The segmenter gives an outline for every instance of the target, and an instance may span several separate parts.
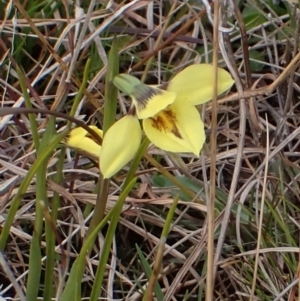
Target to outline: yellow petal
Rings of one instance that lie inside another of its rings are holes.
[[[173,103],[176,97],[176,93],[163,90],[156,87],[151,86],[144,84],[136,78],[128,74],[120,74],[114,78],[114,83],[120,90],[129,95],[132,99],[136,109],[136,113],[139,119],[143,119],[148,118],[153,116],[165,108],[170,104]]]
[[[174,102],[176,98],[176,93],[159,89],[155,87],[142,84],[136,86],[131,96],[134,104],[136,108],[136,112],[139,119],[145,119],[153,116]]]
[[[100,156],[100,169],[104,177],[105,178],[109,178],[116,174],[120,170],[133,158],[140,145],[142,134],[140,126],[138,119],[134,116],[130,115],[127,115],[118,121],[111,127],[109,129],[105,135],[103,141]]]
[[[202,148],[206,138],[205,136],[204,125],[197,110],[194,106],[187,105],[187,106],[178,105],[178,103],[173,103],[168,109],[161,112],[155,116],[155,117],[143,120],[143,127],[146,134],[150,141],[159,148],[172,152],[191,152],[198,156]]]
[[[177,93],[176,101],[183,102],[189,102],[189,104],[198,105],[206,102],[212,99],[213,93],[213,82],[214,78],[213,67],[211,64],[195,64],[190,66],[189,66],[180,72],[172,79],[168,85],[167,90]],[[218,68],[218,96],[230,88],[234,83],[234,81],[229,73],[222,68]]]
[[[89,157],[91,157],[98,160],[99,158],[101,147],[86,130],[81,127],[78,127],[72,130],[64,141],[64,142],[67,146],[78,151],[79,152]],[[89,126],[92,130],[96,132],[101,138],[103,134],[103,132],[98,127],[94,126]]]

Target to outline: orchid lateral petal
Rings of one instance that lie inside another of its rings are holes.
[[[72,129],[66,138],[63,142],[69,147],[76,150],[81,153],[87,156],[98,160],[100,155],[101,147],[86,130],[81,127],[77,127],[77,128]],[[95,126],[89,126],[92,130],[96,132],[100,137],[103,137],[103,133],[102,130]]]
[[[198,110],[193,106],[183,106],[174,103],[168,107],[168,109],[161,112],[154,117],[143,120],[143,126],[145,133],[151,142],[159,148],[168,151],[178,153],[183,152],[181,153],[191,152],[198,156],[202,148],[206,138],[205,136],[204,125],[200,117]]]
[[[114,84],[122,91],[130,96],[136,109],[136,114],[139,119],[143,119],[148,118],[153,116],[162,110],[175,101],[176,97],[176,93],[159,89],[159,88],[151,86],[144,84],[134,77],[130,75],[126,74],[121,74],[116,76],[114,80]]]
[[[138,119],[132,115],[126,115],[109,128],[104,137],[100,154],[100,169],[104,177],[105,178],[109,178],[116,174],[120,170],[133,158],[139,147],[141,142],[142,133]]]
[[[196,105],[204,103],[212,99],[213,93],[214,70],[213,65],[209,64],[195,64],[189,66],[180,72],[172,79],[168,85],[167,90],[177,93],[176,102],[187,102],[192,105]],[[229,73],[225,70],[221,68],[218,68],[218,95],[219,95],[228,90],[234,83],[234,81]]]

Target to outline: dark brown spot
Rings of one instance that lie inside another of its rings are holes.
[[[160,131],[169,132],[173,133],[174,135],[180,139],[183,139],[176,125],[176,116],[173,111],[169,110],[165,110],[165,111],[159,113],[156,117],[157,118],[151,118],[152,122],[152,126]]]
[[[133,104],[129,109],[127,114],[131,116],[136,116],[136,108]]]
[[[167,90],[169,83],[164,83],[160,85],[159,88],[163,90]]]
[[[184,139],[183,138],[180,134],[179,131],[175,125],[174,126],[172,129],[172,133],[177,137],[180,139]]]
[[[169,119],[171,123],[175,124],[176,120],[176,116],[172,110],[165,110],[164,113],[168,118]]]
[[[84,136],[90,139],[96,143],[96,144],[100,145],[98,140],[92,135],[89,133],[88,133]],[[100,136],[101,140],[102,140],[102,139]]]
[[[165,132],[165,126],[163,118],[161,116],[157,116],[157,118],[156,119],[152,118],[151,117],[153,127],[159,130],[160,131],[164,130]]]

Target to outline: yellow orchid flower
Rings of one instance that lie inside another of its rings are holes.
[[[152,143],[163,150],[175,152],[191,152],[198,156],[205,140],[204,129],[204,125],[200,118],[195,105],[204,103],[210,100],[213,94],[213,85],[214,75],[213,66],[209,64],[195,64],[186,68],[175,76],[167,86],[166,91],[155,87],[148,86],[142,83],[136,78],[127,74],[121,74],[114,79],[115,85],[121,90],[131,96],[137,111],[137,117],[143,120],[143,127],[146,134]],[[234,82],[229,73],[218,67],[218,94],[221,94],[230,88]]]
[[[167,92],[175,92],[176,96],[175,100],[163,110],[149,118],[143,120],[143,128],[150,141],[159,148],[167,151],[179,153],[190,152],[198,156],[202,148],[206,138],[205,136],[204,125],[195,106],[207,102],[212,98],[213,92],[213,81],[214,75],[213,70],[213,66],[209,64],[195,64],[186,68],[174,77],[167,86]],[[229,73],[218,67],[218,95],[226,91],[232,86],[234,82]]]
[[[69,147],[78,151],[78,152],[83,154],[98,161],[101,149],[101,145],[99,145],[87,131],[81,127],[77,127],[77,128],[72,129],[68,135],[64,140],[63,143],[67,145]],[[97,127],[92,125],[88,126],[94,131],[102,138],[103,138],[103,131]]]
[[[210,100],[213,94],[213,83],[214,77],[213,66],[208,64],[196,64],[186,68],[175,76],[167,86],[166,90],[151,86],[145,85],[136,78],[127,74],[122,74],[115,77],[114,83],[118,88],[131,97],[135,108],[136,116],[131,113],[122,118],[113,125],[108,131],[104,137],[100,155],[100,168],[102,173],[105,178],[109,178],[115,174],[133,158],[140,144],[142,134],[138,119],[142,119],[144,132],[152,143],[161,149],[172,152],[191,152],[198,156],[206,139],[203,122],[195,105],[204,103]],[[219,67],[218,72],[218,94],[221,94],[230,88],[234,82],[229,73]]]

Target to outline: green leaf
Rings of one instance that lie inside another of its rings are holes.
[[[147,275],[148,280],[150,279],[152,272],[152,271],[151,267],[147,261],[138,245],[136,243],[135,247],[136,245],[137,252],[141,261],[142,265],[146,275]],[[154,289],[155,295],[158,301],[163,301],[164,297],[164,295],[160,286],[158,282],[156,282]]]
[[[250,56],[250,67],[253,72],[258,72],[262,70],[265,65],[264,64],[264,58],[265,54],[256,50],[250,50],[249,54]],[[253,61],[254,60],[256,61]],[[258,62],[259,61],[261,62]]]
[[[40,283],[41,267],[41,253],[40,242],[37,235],[33,235],[30,247],[30,253],[29,270],[26,289],[26,296],[28,301],[36,301],[38,296],[38,293],[40,288],[39,283]]]

